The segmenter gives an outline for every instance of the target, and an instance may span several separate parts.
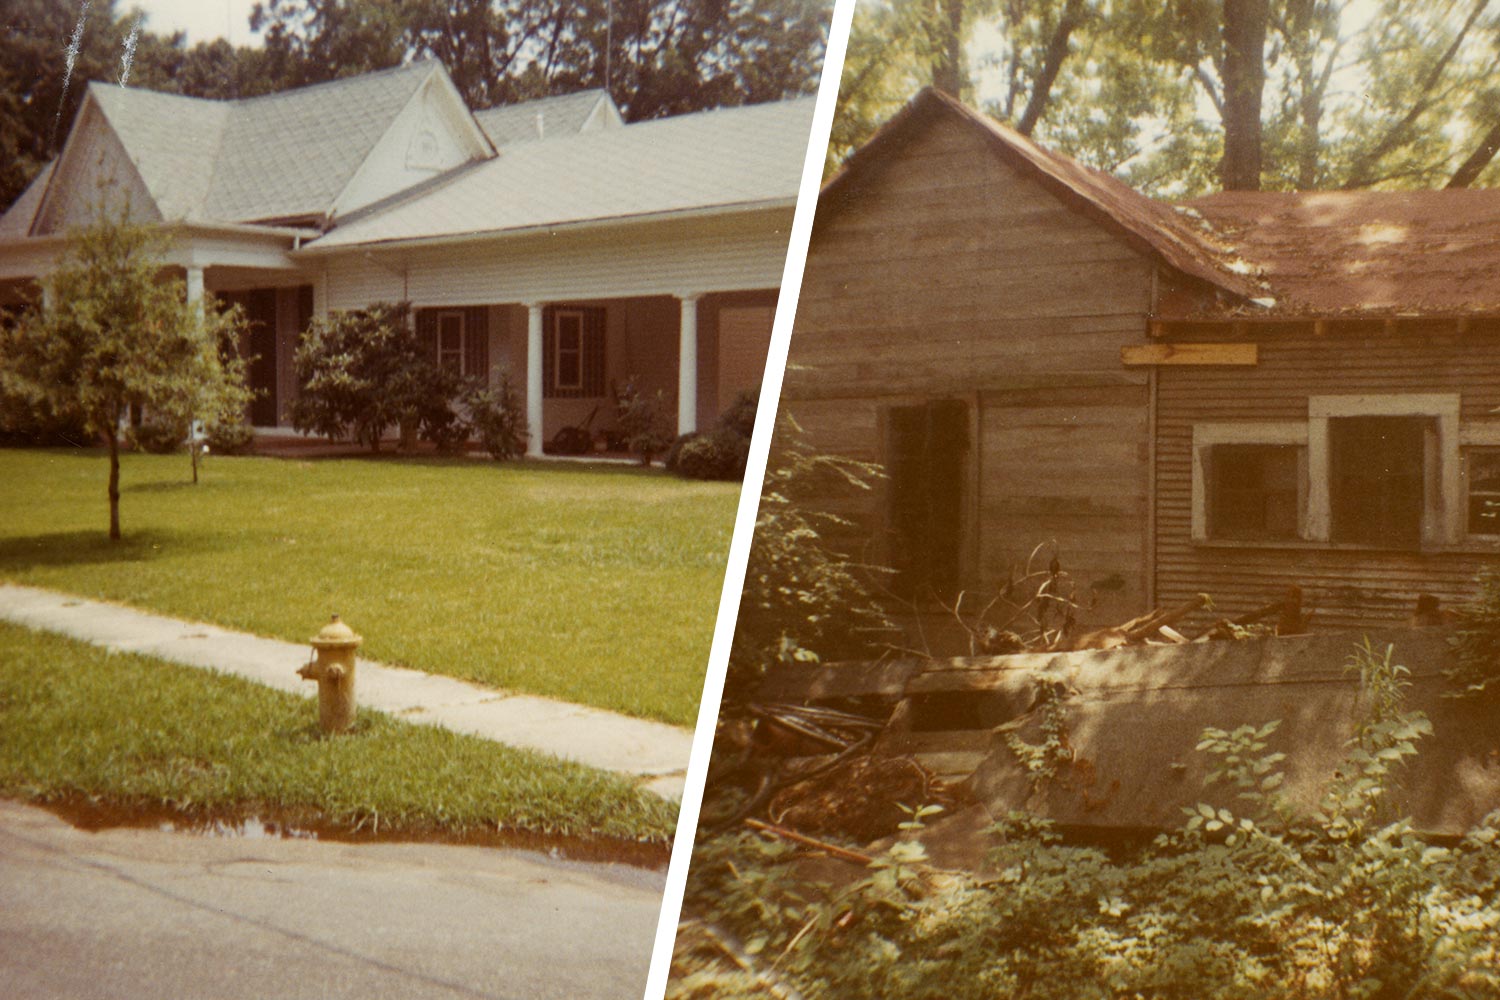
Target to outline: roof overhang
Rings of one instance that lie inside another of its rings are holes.
[[[669,211],[633,214],[593,219],[566,221],[505,229],[433,235],[372,241],[329,244],[314,241],[292,252],[294,257],[330,256],[338,253],[458,245],[555,233],[584,231],[653,223],[700,219],[775,210],[792,210],[797,200],[793,197]]]
[[[293,227],[272,227],[235,223],[176,221],[156,226],[171,238],[174,244],[166,253],[165,264],[181,266],[241,266],[271,268],[296,267],[287,255],[304,241],[319,236],[318,230]],[[51,270],[57,256],[65,250],[70,238],[66,233],[0,240],[0,279],[34,278]]]

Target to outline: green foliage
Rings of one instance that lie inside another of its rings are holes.
[[[1457,665],[1446,672],[1447,680],[1456,687],[1458,694],[1477,695],[1493,683],[1500,681],[1500,569],[1486,565],[1479,573],[1479,598],[1464,615],[1461,626],[1452,641],[1456,653]]]
[[[492,387],[475,384],[464,396],[462,401],[474,432],[491,457],[501,461],[519,458],[526,453],[528,431],[525,416],[524,400],[508,369],[498,371],[496,385]]]
[[[1016,813],[992,827],[995,845],[983,874],[944,873],[924,865],[920,843],[898,843],[868,870],[842,886],[807,882],[788,848],[744,834],[707,841],[696,847],[686,909],[757,945],[782,978],[809,999],[853,996],[966,1000],[1004,996],[1043,1000],[1087,998],[1348,1000],[1352,998],[1500,998],[1500,813],[1492,814],[1456,844],[1434,845],[1416,834],[1409,820],[1383,817],[1389,787],[1430,726],[1404,708],[1405,670],[1366,642],[1350,659],[1360,677],[1365,714],[1321,809],[1308,817],[1295,814],[1281,796],[1283,753],[1273,749],[1278,724],[1205,730],[1198,748],[1215,758],[1207,788],[1234,790],[1242,808],[1195,804],[1181,827],[1142,847],[1105,851],[1066,843],[1048,821]]]
[[[731,701],[747,697],[768,669],[775,664],[809,663],[869,655],[894,629],[867,578],[878,570],[857,563],[838,552],[828,536],[849,526],[848,522],[825,509],[843,494],[868,492],[879,471],[874,465],[817,452],[800,440],[800,429],[790,417],[783,419],[765,477],[731,652],[725,698]]]
[[[209,451],[214,454],[229,455],[245,454],[252,450],[254,442],[254,432],[249,423],[242,419],[222,419],[206,425],[206,444]]]
[[[721,414],[714,427],[706,434],[685,435],[674,442],[665,462],[667,470],[692,479],[735,481],[743,480],[755,421],[756,393],[745,392],[740,394],[732,405]]]
[[[189,423],[179,419],[171,419],[163,417],[151,417],[136,425],[130,426],[125,433],[127,444],[134,449],[153,454],[171,454],[183,449],[188,435]]]
[[[1038,789],[1056,777],[1059,768],[1073,761],[1073,753],[1068,737],[1064,704],[1068,686],[1064,678],[1052,674],[1042,673],[1035,676],[1035,701],[1033,710],[1040,712],[1040,742],[1036,744],[1027,743],[1012,727],[1001,727],[1001,735],[1007,747],[1027,773],[1033,787]]]
[[[363,309],[339,312],[315,319],[300,341],[293,362],[302,389],[289,411],[294,428],[305,433],[310,431],[335,440],[350,437],[378,453],[385,430],[397,425],[416,427],[423,437],[447,448],[467,434],[451,403],[465,389],[460,376],[440,366],[411,324],[408,303],[375,303]]]
[[[661,390],[653,394],[642,392],[632,378],[616,390],[617,424],[630,452],[638,457],[643,465],[648,465],[655,456],[665,451],[672,443],[668,402]]]
[[[49,307],[33,306],[14,323],[0,328],[0,395],[26,404],[40,419],[78,423],[90,436],[103,437],[110,447],[110,538],[119,539],[118,433],[121,422],[132,408],[139,408],[167,425],[184,425],[192,418],[218,419],[225,414],[242,412],[249,400],[244,363],[233,350],[243,330],[238,312],[218,312],[187,301],[182,282],[161,279],[165,238],[156,230],[129,222],[129,204],[114,212],[101,203],[92,226],[71,233],[65,251],[45,283],[53,304]]]

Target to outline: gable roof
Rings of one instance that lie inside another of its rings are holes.
[[[983,137],[998,158],[1016,171],[1040,184],[1055,196],[1112,231],[1139,250],[1186,274],[1243,300],[1252,300],[1266,293],[1252,275],[1253,268],[1237,258],[1235,248],[1221,241],[1209,228],[1134,189],[1115,178],[1048,149],[941,92],[929,87],[922,90],[866,143],[851,155],[840,172],[826,183],[820,196],[820,211],[837,210],[841,192],[856,178],[901,144],[905,135],[924,121],[943,116],[959,122]]]
[[[1276,298],[1275,315],[1328,317],[1409,314],[1467,315],[1500,313],[1500,189],[1458,189],[1450,190],[1295,192],[1224,192],[1186,203],[1257,265]]]
[[[442,181],[345,219],[340,226],[304,248],[306,253],[346,246],[495,233],[695,211],[795,203],[816,101],[804,99],[703,112],[507,146],[498,158],[461,168]]]
[[[56,163],[55,158],[46,164],[12,205],[0,217],[0,240],[9,240],[23,238],[29,234],[36,214]]]
[[[618,111],[606,90],[599,88],[563,95],[542,98],[474,112],[474,117],[495,147],[580,133],[598,111],[602,127],[616,127],[623,124]]]

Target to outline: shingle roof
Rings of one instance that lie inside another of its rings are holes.
[[[437,64],[424,62],[255,98],[219,102],[93,82],[88,89],[130,155],[164,219],[245,222],[325,214],[380,138]]]
[[[611,101],[604,89],[593,89],[570,94],[537,99],[516,104],[474,112],[474,117],[495,147],[579,133],[601,101]],[[617,123],[617,116],[608,116],[609,123]],[[540,134],[538,126],[539,115],[541,123]]]
[[[804,99],[691,114],[508,147],[495,159],[457,171],[448,182],[367,213],[354,216],[309,246],[320,248],[532,228],[728,206],[795,200],[810,131],[814,100]]]
[[[204,204],[204,217],[243,221],[325,213],[397,115],[436,66],[431,60],[394,69],[235,102],[214,171],[212,191]]]
[[[1500,189],[1414,191],[1225,192],[1186,203],[1258,268],[1276,300],[1272,313],[1279,315],[1325,316],[1412,313],[1461,315],[1500,312]]]
[[[19,197],[0,218],[0,240],[6,240],[23,238],[29,234],[34,218],[56,162],[55,158],[46,164]]]

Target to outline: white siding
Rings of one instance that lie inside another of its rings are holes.
[[[358,247],[329,261],[327,304],[328,309],[359,308],[371,302],[407,299],[419,306],[539,302],[774,288],[780,285],[792,210],[766,210],[713,217],[574,230],[440,246],[381,251],[367,258]]]
[[[161,220],[161,215],[127,152],[92,100],[86,100],[79,124],[75,126],[62,158],[51,180],[35,231],[39,234],[60,233],[73,226],[87,225],[97,217],[102,191],[107,211],[115,212],[128,201],[132,219],[154,223]]]

